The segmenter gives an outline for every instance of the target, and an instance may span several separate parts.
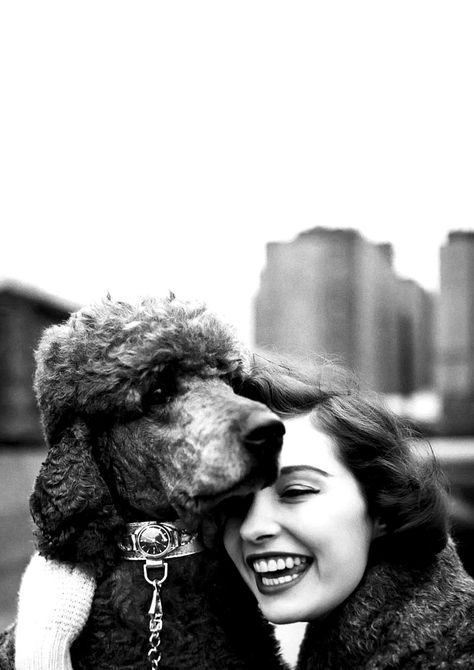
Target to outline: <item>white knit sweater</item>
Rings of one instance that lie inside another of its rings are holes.
[[[26,569],[20,586],[15,641],[15,670],[72,670],[70,655],[70,647],[84,626],[89,614],[96,584],[94,578],[81,567],[49,560],[35,553]]]

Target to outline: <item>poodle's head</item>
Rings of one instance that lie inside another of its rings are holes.
[[[136,305],[106,300],[96,306],[78,311],[64,324],[47,329],[38,347],[35,386],[49,452],[37,479],[30,504],[37,527],[40,551],[67,560],[91,561],[101,555],[113,561],[116,555],[115,540],[128,520],[181,518],[188,526],[196,527],[206,513],[225,497],[253,490],[274,479],[284,430],[281,421],[263,405],[238,395],[238,389],[247,376],[247,354],[231,330],[201,304],[181,302],[172,297],[164,300],[147,299]]]

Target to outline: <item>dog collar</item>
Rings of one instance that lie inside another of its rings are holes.
[[[144,521],[128,523],[126,532],[119,542],[119,547],[125,560],[140,561],[158,561],[162,559],[169,559],[186,556],[202,552],[204,548],[199,539],[197,533],[193,533],[171,522]]]

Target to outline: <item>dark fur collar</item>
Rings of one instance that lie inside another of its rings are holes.
[[[474,582],[463,569],[454,547],[451,543],[429,566],[411,567],[392,565],[387,563],[375,565],[369,568],[359,588],[341,607],[322,622],[312,622],[308,625],[299,658],[298,670],[336,670],[389,669],[468,668],[474,668]]]

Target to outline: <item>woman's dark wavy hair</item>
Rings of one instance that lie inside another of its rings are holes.
[[[341,369],[330,364],[304,367],[290,362],[275,362],[255,355],[252,371],[239,393],[264,403],[283,418],[311,412],[314,423],[335,439],[341,460],[357,479],[367,503],[370,516],[385,524],[386,533],[372,542],[371,559],[407,563],[417,563],[429,561],[446,546],[448,535],[448,511],[445,479],[428,444],[424,456],[414,447],[415,438],[419,437],[401,420],[385,407],[376,395],[362,390],[354,377]]]

